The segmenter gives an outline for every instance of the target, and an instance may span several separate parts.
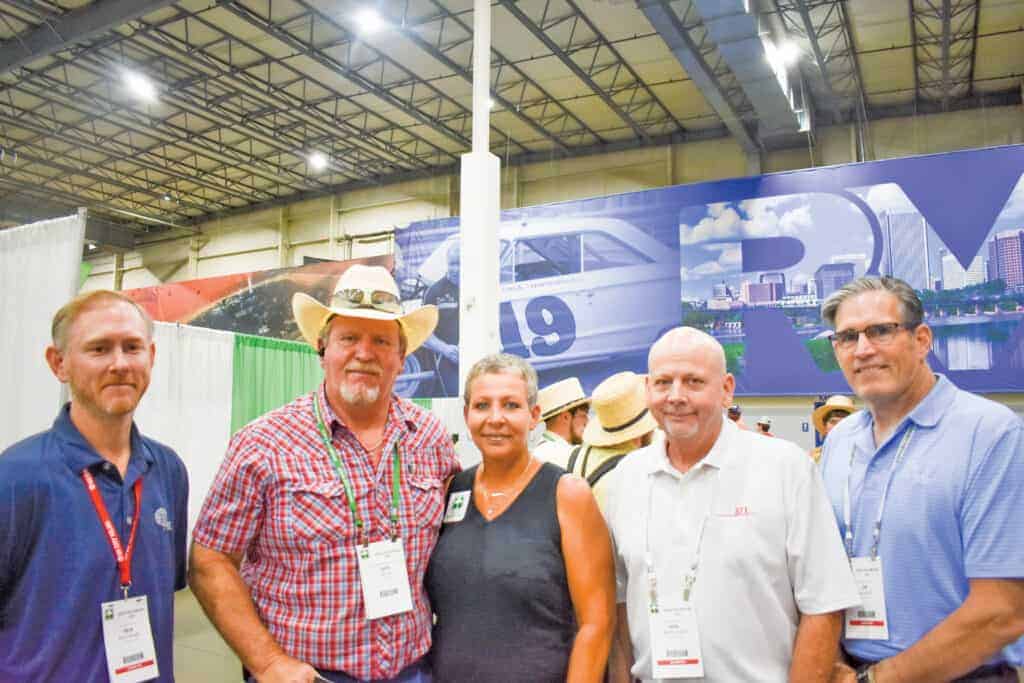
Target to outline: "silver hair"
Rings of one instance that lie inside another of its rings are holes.
[[[525,382],[527,386],[527,402],[530,410],[537,404],[538,384],[538,378],[535,369],[523,358],[511,354],[501,353],[486,355],[474,364],[465,378],[464,403],[468,408],[473,381],[480,376],[488,374],[509,373],[518,374]]]
[[[865,293],[878,291],[890,293],[898,300],[902,310],[902,323],[908,327],[915,328],[923,322],[924,312],[922,302],[913,288],[901,279],[885,276],[880,277],[866,276],[852,281],[841,287],[826,298],[821,307],[821,317],[830,327],[835,328],[835,319],[840,305],[848,299]]]

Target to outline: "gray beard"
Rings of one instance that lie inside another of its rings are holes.
[[[339,393],[343,401],[348,404],[355,406],[364,406],[376,403],[380,396],[380,389],[376,387],[352,387],[346,384],[342,384],[339,388]]]

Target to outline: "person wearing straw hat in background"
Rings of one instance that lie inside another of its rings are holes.
[[[845,418],[857,410],[851,398],[844,395],[833,395],[828,398],[825,403],[814,410],[812,414],[812,419],[816,429],[822,438],[822,444],[829,432]],[[811,450],[810,455],[816,464],[820,462],[822,446],[817,446]]]
[[[563,468],[567,467],[569,456],[573,446],[582,443],[583,433],[589,419],[589,406],[590,400],[586,395],[578,378],[571,377],[559,381],[545,387],[538,392],[537,402],[541,410],[541,420],[545,422],[546,429],[541,437],[541,441],[533,451],[534,456],[543,461],[551,462]]]
[[[573,449],[566,469],[586,480],[593,490],[599,506],[603,509],[610,473],[628,453],[651,443],[657,424],[646,407],[645,376],[626,371],[610,376],[597,386],[591,397],[595,418],[588,423],[583,434],[583,444]]]
[[[437,322],[437,308],[428,305],[403,314],[394,278],[383,268],[353,264],[339,279],[328,307],[301,292],[292,298],[293,313],[302,336],[320,354],[325,380],[316,390],[250,423],[234,436],[193,533],[190,583],[204,610],[257,682],[385,680],[418,683],[431,680],[425,657],[431,642],[431,610],[422,579],[441,525],[445,482],[461,469],[446,430],[436,416],[391,393],[405,357],[429,338]]]

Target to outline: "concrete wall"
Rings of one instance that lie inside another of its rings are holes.
[[[130,288],[188,279],[301,264],[304,256],[340,259],[391,253],[391,230],[412,221],[457,215],[459,182],[456,176],[443,176],[359,190],[332,197],[296,203],[282,209],[269,209],[201,224],[199,236],[162,242],[120,256],[98,255],[90,259],[94,268],[83,288]],[[813,147],[765,153],[759,160],[749,160],[730,138],[546,162],[502,169],[502,207],[512,208],[747,175],[752,166],[766,173],[853,162],[856,157],[852,130],[848,125],[818,130]],[[869,138],[877,159],[1024,142],[1024,107],[1016,106],[878,121],[870,125]],[[801,431],[802,423],[809,420],[809,398],[747,399],[744,412],[752,421],[764,413],[776,419],[776,432],[810,448],[814,433]],[[1016,396],[1005,399],[1024,406],[1024,399]]]

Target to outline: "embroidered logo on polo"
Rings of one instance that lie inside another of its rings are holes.
[[[154,512],[154,519],[156,524],[167,531],[173,531],[173,527],[169,519],[168,513],[166,509],[161,507]]]

